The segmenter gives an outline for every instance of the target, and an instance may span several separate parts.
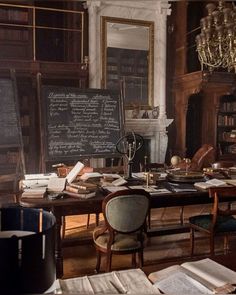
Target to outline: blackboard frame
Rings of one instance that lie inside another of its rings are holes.
[[[116,91],[105,89],[89,88],[91,89],[82,89],[78,87],[73,87],[53,85],[41,85],[40,92],[40,106],[41,112],[40,116],[41,140],[41,149],[42,163],[44,166],[46,162],[53,162],[70,161],[75,162],[79,159],[94,158],[120,157],[120,156],[116,149],[112,152],[106,152],[102,153],[90,152],[89,153],[85,152],[77,153],[72,155],[68,153],[67,155],[58,155],[54,156],[49,154],[49,128],[48,123],[50,119],[49,116],[49,91],[53,90],[57,91],[61,91],[66,94],[74,92],[81,95],[95,96],[96,95],[109,96],[117,101],[117,107],[118,111],[117,118],[119,125],[119,129],[116,140],[112,143],[115,144],[118,140],[124,133],[124,109],[122,96]],[[69,100],[70,98],[68,94]]]

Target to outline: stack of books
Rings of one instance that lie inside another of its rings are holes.
[[[68,195],[73,197],[84,198],[90,198],[95,196],[96,195],[97,185],[92,183],[88,183],[79,182],[75,183],[71,183],[66,185],[65,190],[64,192]]]

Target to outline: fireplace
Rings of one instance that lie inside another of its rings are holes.
[[[132,131],[144,137],[144,139],[149,139],[150,143],[149,145],[150,149],[149,153],[150,157],[149,161],[155,163],[165,163],[165,158],[168,140],[166,128],[173,120],[169,119],[162,120],[158,119],[126,119],[125,124],[126,132],[130,132]]]

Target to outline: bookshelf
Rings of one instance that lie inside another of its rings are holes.
[[[1,58],[29,58],[29,54],[31,49],[30,44],[31,44],[30,40],[32,39],[32,29],[30,29],[28,25],[31,23],[31,17],[27,8],[23,7],[9,7],[2,4],[0,7],[0,46]]]
[[[148,51],[144,50],[124,49],[107,47],[107,89],[114,89],[120,91],[122,83],[123,87],[125,104],[130,104],[135,101],[137,101],[141,104],[145,104],[148,98]]]
[[[221,159],[225,159],[229,160],[232,159],[236,159],[236,97],[232,95],[225,95],[220,98],[219,111],[218,110],[217,121],[217,143],[219,150],[220,155],[219,155]]]
[[[39,143],[39,139],[37,135],[38,130],[37,123],[38,116],[37,107],[37,99],[35,91],[33,87],[33,79],[30,77],[24,77],[20,76],[22,77],[17,77],[17,85],[19,105],[20,118],[20,122],[22,135],[23,147],[25,164],[27,168],[27,173],[33,173],[38,170],[39,155],[38,157]]]
[[[40,82],[38,78],[41,74],[43,83],[57,85],[74,86],[84,88],[88,87],[88,65],[85,61],[85,57],[88,55],[87,38],[86,16],[87,12],[81,3],[64,1],[29,1],[20,1],[21,3],[13,4],[12,1],[1,1],[0,8],[0,77],[8,76],[9,70],[14,70],[17,90],[17,100],[19,103],[19,121],[21,129],[26,173],[35,173],[40,172],[41,165],[40,160],[41,151],[39,117]],[[10,154],[4,150],[0,152],[0,163],[3,167],[10,158],[14,158],[15,150],[10,150]]]

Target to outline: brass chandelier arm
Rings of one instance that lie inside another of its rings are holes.
[[[236,73],[236,7],[233,3],[231,9],[227,7],[224,1],[220,0],[217,7],[212,3],[206,5],[206,9],[208,10],[208,15],[200,20],[201,33],[196,36],[196,49],[198,53],[198,57],[201,64],[202,70],[205,66],[211,71],[218,68],[224,68],[230,71],[234,70]]]

